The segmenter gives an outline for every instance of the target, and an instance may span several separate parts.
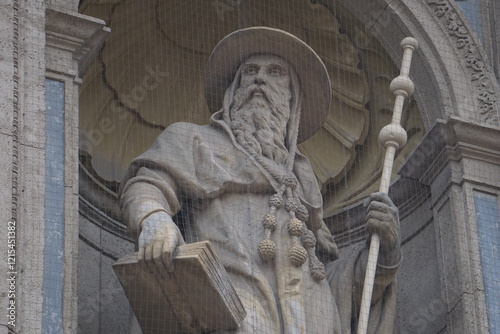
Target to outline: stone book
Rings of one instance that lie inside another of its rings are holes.
[[[174,272],[168,273],[164,265],[150,265],[138,262],[136,252],[121,258],[113,264],[113,268],[130,302],[144,334],[169,333],[195,333],[234,329],[238,327],[246,315],[244,308],[233,286],[225,269],[208,241],[179,245],[174,256]]]

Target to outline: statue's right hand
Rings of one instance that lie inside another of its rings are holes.
[[[138,241],[139,252],[138,257],[139,262],[146,262],[150,266],[154,265],[158,268],[166,267],[170,273],[173,269],[173,257],[176,247],[185,243],[181,233],[179,229],[168,214],[164,212],[158,212],[150,215],[142,222],[142,229]]]

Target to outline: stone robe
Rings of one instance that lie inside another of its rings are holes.
[[[121,203],[125,219],[131,233],[138,237],[141,220],[152,210],[165,210],[180,225],[187,243],[206,240],[211,242],[224,265],[248,314],[241,327],[232,333],[308,333],[318,334],[335,333],[349,334],[354,331],[351,324],[356,318],[364,276],[367,251],[362,249],[346,259],[333,260],[334,240],[322,220],[322,199],[311,166],[304,156],[297,154],[293,171],[299,182],[297,191],[302,202],[309,211],[308,228],[313,231],[318,241],[317,251],[326,264],[327,279],[316,283],[309,274],[308,261],[299,269],[290,263],[288,251],[291,246],[291,238],[287,230],[288,214],[283,208],[277,211],[278,226],[271,237],[278,249],[273,261],[265,262],[258,256],[257,247],[264,236],[263,217],[270,210],[269,199],[280,186],[235,140],[219,112],[213,115],[210,125],[200,126],[189,123],[176,123],[167,128],[157,139],[151,148],[132,162],[123,184]],[[394,276],[396,269],[379,268],[377,272],[369,333],[392,333],[395,310]]]

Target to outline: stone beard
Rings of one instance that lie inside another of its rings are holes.
[[[172,124],[158,138],[149,150],[133,161],[123,182],[120,201],[125,219],[131,231],[138,236],[140,260],[156,266],[171,265],[176,247],[186,242],[210,241],[226,269],[247,313],[245,320],[236,331],[217,331],[217,333],[292,333],[345,334],[353,332],[352,321],[356,318],[361,297],[353,288],[362,286],[367,250],[364,246],[350,256],[339,259],[334,239],[322,218],[322,198],[310,163],[297,149],[301,107],[304,97],[298,74],[283,58],[272,55],[250,55],[238,70],[232,83],[226,91],[222,108],[213,115],[210,124],[203,126],[187,123]],[[393,247],[395,255],[378,264],[372,305],[373,323],[369,334],[392,333],[395,313],[395,286],[393,282],[399,262],[399,244]],[[379,236],[388,240],[389,230],[397,228],[397,210],[388,197],[376,201],[380,210],[371,208],[370,212],[387,220],[388,227]],[[183,236],[172,216],[180,217],[185,230]],[[316,256],[316,249],[322,256],[323,264]]]
[[[253,154],[261,155],[274,161],[279,164],[284,164],[288,157],[289,153],[285,143],[285,139],[287,131],[287,126],[290,116],[290,103],[292,96],[290,89],[281,89],[268,84],[262,85],[254,84],[247,87],[241,87],[237,88],[232,102],[229,108],[229,117],[225,117],[238,143],[244,147]],[[226,94],[232,93],[229,89]]]

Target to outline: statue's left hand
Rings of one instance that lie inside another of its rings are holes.
[[[397,262],[399,259],[400,244],[399,225],[398,210],[388,195],[384,193],[377,192],[371,194],[365,203],[366,213],[367,230],[370,236],[375,233],[380,237],[380,252],[381,256],[379,261],[388,264],[394,264],[390,262]]]

